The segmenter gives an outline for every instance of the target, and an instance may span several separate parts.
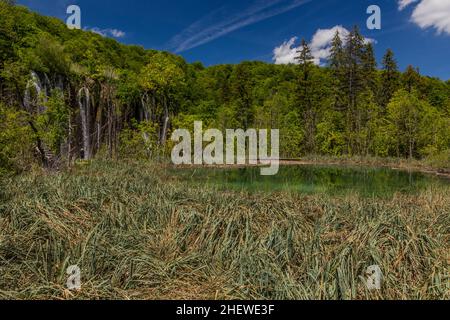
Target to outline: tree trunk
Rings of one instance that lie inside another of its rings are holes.
[[[91,160],[90,132],[90,127],[89,123],[90,111],[90,96],[89,91],[86,87],[82,87],[84,88],[80,89],[78,98],[79,102],[80,111],[82,126],[83,150],[83,156],[84,160]],[[85,100],[83,102],[83,93]]]
[[[97,112],[96,121],[97,130],[96,128],[97,138],[97,150],[99,150],[101,146],[101,137],[102,125],[102,121],[103,105],[102,107],[101,103]]]
[[[163,100],[164,102],[164,110],[163,127],[160,143],[161,145],[165,145],[165,144],[167,140],[167,134],[169,122],[169,112],[167,102],[167,100],[165,96]]]

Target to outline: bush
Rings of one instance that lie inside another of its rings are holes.
[[[1,104],[0,105],[0,175],[10,173],[16,173],[23,170],[32,163],[32,146],[33,134],[27,122],[26,115],[24,112],[13,110]]]
[[[433,167],[445,169],[449,169],[450,171],[450,148],[446,150],[441,152],[430,156],[426,159],[426,163],[431,166]]]
[[[157,126],[150,122],[137,123],[137,121],[132,121],[132,125],[125,129],[120,133],[119,142],[120,140],[119,153],[121,158],[144,159],[152,158],[157,150],[157,137],[156,139]]]

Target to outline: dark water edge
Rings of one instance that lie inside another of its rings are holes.
[[[357,193],[362,196],[369,197],[390,197],[397,193],[413,194],[428,188],[450,186],[450,180],[418,172],[412,172],[382,168],[347,167],[326,165],[292,165],[290,166],[281,166],[278,174],[274,176],[260,176],[260,168],[255,167],[235,168],[178,168],[170,169],[170,173],[183,181],[196,185],[209,185],[224,190],[255,192],[291,192],[303,194],[318,194],[343,195],[351,193]]]

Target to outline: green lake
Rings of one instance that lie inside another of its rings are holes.
[[[201,168],[175,169],[169,170],[181,180],[194,184],[208,185],[216,187],[220,190],[229,190],[255,192],[274,192],[283,191],[310,194],[323,193],[337,195],[352,193],[357,193],[363,196],[391,196],[397,192],[406,193],[413,193],[428,188],[450,186],[450,180],[431,175],[421,173],[387,169],[352,167],[322,166],[313,165],[298,165],[294,166],[281,166],[278,174],[274,176],[260,176],[260,168],[255,167],[237,168]]]

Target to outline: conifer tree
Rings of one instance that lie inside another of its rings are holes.
[[[344,73],[346,78],[349,108],[350,109],[354,109],[356,102],[358,94],[361,90],[364,84],[362,62],[363,53],[364,45],[364,39],[362,35],[361,35],[357,26],[355,26],[348,36],[347,39],[344,52],[344,59],[345,63],[344,68]]]
[[[345,101],[342,94],[345,85],[344,70],[344,53],[343,42],[340,34],[337,30],[331,44],[329,63],[329,67],[332,72],[333,85],[334,107],[336,110],[341,111],[345,109]]]
[[[312,152],[314,148],[315,122],[316,114],[314,109],[315,107],[313,100],[314,93],[313,92],[315,84],[312,78],[312,74],[314,66],[313,62],[314,58],[307,42],[303,39],[300,47],[297,53],[296,59],[299,65],[299,70],[297,86],[297,101],[299,108],[299,112],[302,117],[305,134],[305,138],[306,148],[308,152]]]
[[[377,64],[372,43],[368,42],[364,47],[362,53],[362,60],[363,74],[366,87],[371,90],[374,95],[377,91],[376,89],[377,87],[377,80],[376,82],[377,74]]]
[[[339,31],[336,31],[336,32],[331,44],[329,63],[329,67],[332,69],[335,76],[338,76],[341,69],[344,63],[343,59],[344,53],[343,48],[343,44]]]
[[[399,88],[399,73],[397,63],[394,57],[394,52],[389,48],[383,58],[382,67],[383,65],[382,80],[382,85],[380,95],[380,102],[381,106],[385,109],[387,105],[390,101],[395,93]]]
[[[314,57],[313,57],[310,49],[308,43],[304,40],[306,39],[302,39],[301,47],[297,51],[297,55],[295,59],[296,59],[299,64],[299,65],[304,76],[304,78],[307,78],[309,74],[310,69],[313,64]]]
[[[402,79],[403,84],[406,89],[408,93],[412,93],[413,89],[417,87],[418,86],[420,81],[420,77],[419,70],[414,68],[411,64],[407,68],[406,72],[403,74]]]
[[[364,90],[365,80],[364,81],[363,54],[365,45],[364,42],[364,37],[361,35],[357,26],[355,26],[347,37],[344,49],[344,66],[343,70],[345,81],[344,91],[346,95],[347,101],[345,116],[346,121],[345,125],[346,129],[347,147],[347,153],[350,154],[354,153],[355,145],[355,134],[358,130],[359,123],[357,120],[361,118],[358,112],[358,98]]]
[[[312,62],[314,58],[311,53],[311,51],[306,41],[303,39],[300,47],[297,51],[297,55],[295,58],[299,65],[298,81],[297,86],[297,102],[299,106],[300,113],[304,113],[307,109],[311,107],[310,95],[311,87],[311,83],[310,79],[311,75],[311,71],[313,66]]]

